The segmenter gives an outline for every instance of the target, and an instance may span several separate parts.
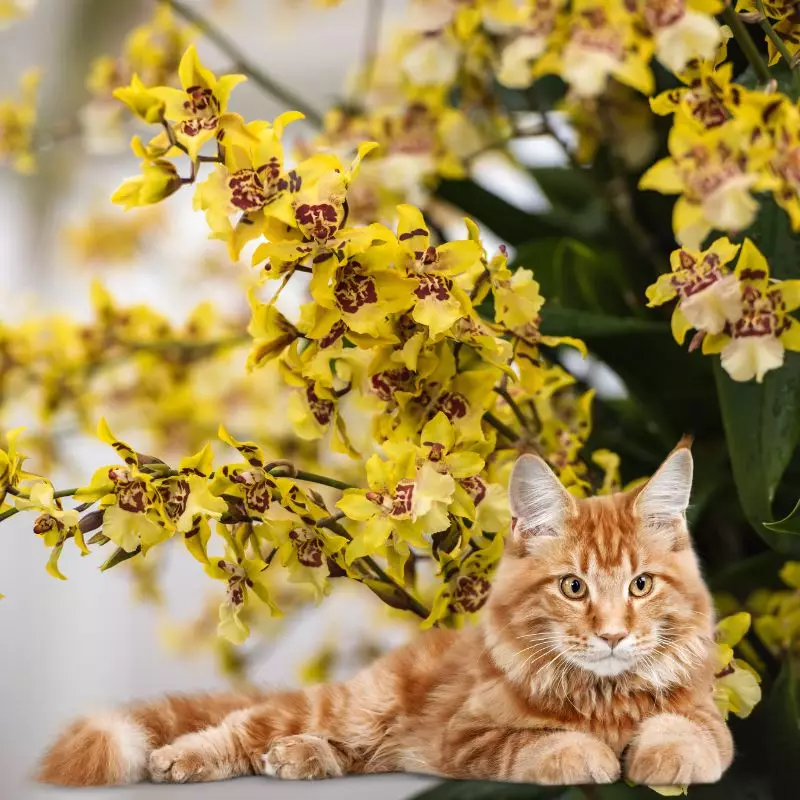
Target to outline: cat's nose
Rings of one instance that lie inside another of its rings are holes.
[[[610,633],[598,634],[598,637],[607,643],[612,649],[622,641],[629,634],[626,632],[619,632],[617,633]]]

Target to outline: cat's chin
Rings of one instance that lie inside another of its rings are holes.
[[[623,658],[613,655],[609,655],[604,657],[596,659],[582,659],[577,663],[585,670],[599,677],[613,677],[618,676],[630,670],[633,665],[632,659],[628,658]]]

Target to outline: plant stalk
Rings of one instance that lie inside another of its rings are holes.
[[[259,67],[242,53],[231,39],[220,31],[212,22],[182,0],[161,0],[187,22],[196,27],[220,50],[232,60],[233,68],[245,74],[266,93],[283,103],[289,109],[297,110],[304,114],[306,120],[317,129],[323,126],[323,115],[290,90],[270,77]]]
[[[746,58],[753,68],[761,85],[767,85],[771,79],[770,72],[746,26],[742,20],[731,5],[726,5],[722,13],[724,20],[730,27],[734,36]]]
[[[759,24],[762,29],[784,61],[791,73],[795,88],[800,93],[800,72],[797,65],[782,39],[774,29],[767,17],[763,3],[763,0],[755,0],[756,6],[760,15]]]

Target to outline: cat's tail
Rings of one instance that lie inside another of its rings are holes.
[[[218,724],[231,712],[252,706],[260,700],[255,694],[206,695],[168,696],[153,702],[135,705],[81,719],[69,727],[42,758],[36,777],[40,782],[64,786],[125,785],[146,779],[149,755],[154,750],[172,741],[179,736]]]

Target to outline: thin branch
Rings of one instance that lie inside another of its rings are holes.
[[[54,491],[53,499],[58,499],[71,496],[79,491],[79,487],[69,489]],[[15,508],[8,509],[4,512],[0,513],[0,522],[9,518],[24,510],[30,510],[13,507]],[[25,499],[29,499],[29,495],[19,490],[14,487],[8,486],[6,490],[8,494]],[[91,503],[76,507],[75,511],[82,511],[89,507]]]
[[[554,140],[567,158],[571,167],[587,177],[601,197],[607,201],[612,213],[629,236],[640,256],[648,261],[658,273],[663,272],[663,259],[657,244],[651,235],[638,220],[633,209],[633,201],[627,187],[624,174],[619,174],[618,163],[614,163],[615,168],[614,185],[607,184],[597,178],[592,169],[587,169],[580,163],[572,150],[552,125],[533,85],[527,92],[535,110],[541,115],[543,128]]]
[[[429,610],[400,584],[388,575],[372,557],[365,556],[355,560],[367,564],[379,580],[393,587],[398,593],[402,595],[407,604],[409,610],[424,620],[430,616]],[[320,520],[316,525],[327,528],[351,542],[352,536],[339,523],[329,518],[326,525],[321,524],[327,520]]]
[[[520,435],[490,412],[485,412],[482,418],[511,442],[515,443],[520,440]]]
[[[281,465],[268,472],[274,477],[288,477],[300,480],[319,484],[342,490],[357,488],[353,485],[327,476],[314,473],[303,470],[299,470],[291,466],[287,466]],[[279,470],[285,470],[280,473]]]
[[[501,386],[495,386],[494,391],[501,396],[506,403],[510,408],[524,429],[530,429],[531,422],[525,415],[505,387]]]
[[[798,64],[792,56],[783,40],[774,29],[767,17],[766,13],[762,0],[755,0],[756,7],[760,15],[758,23],[777,51],[783,59],[788,69],[791,71],[796,91],[800,91],[800,71],[798,71]]]
[[[367,9],[364,36],[361,73],[353,88],[353,94],[356,95],[360,92],[363,96],[367,95],[372,87],[378,52],[384,12],[384,0],[367,0]],[[354,105],[361,106],[358,97],[352,97],[350,102]]]
[[[767,85],[772,79],[768,68],[747,28],[742,20],[731,5],[726,5],[722,13],[724,20],[730,27],[737,42],[746,58],[753,68],[761,85]]]
[[[318,128],[323,127],[323,115],[290,90],[267,75],[262,69],[241,53],[236,44],[209,20],[182,0],[161,0],[187,22],[199,29],[216,47],[231,59],[233,68],[247,75],[257,86],[289,108],[300,111],[309,123]]]

